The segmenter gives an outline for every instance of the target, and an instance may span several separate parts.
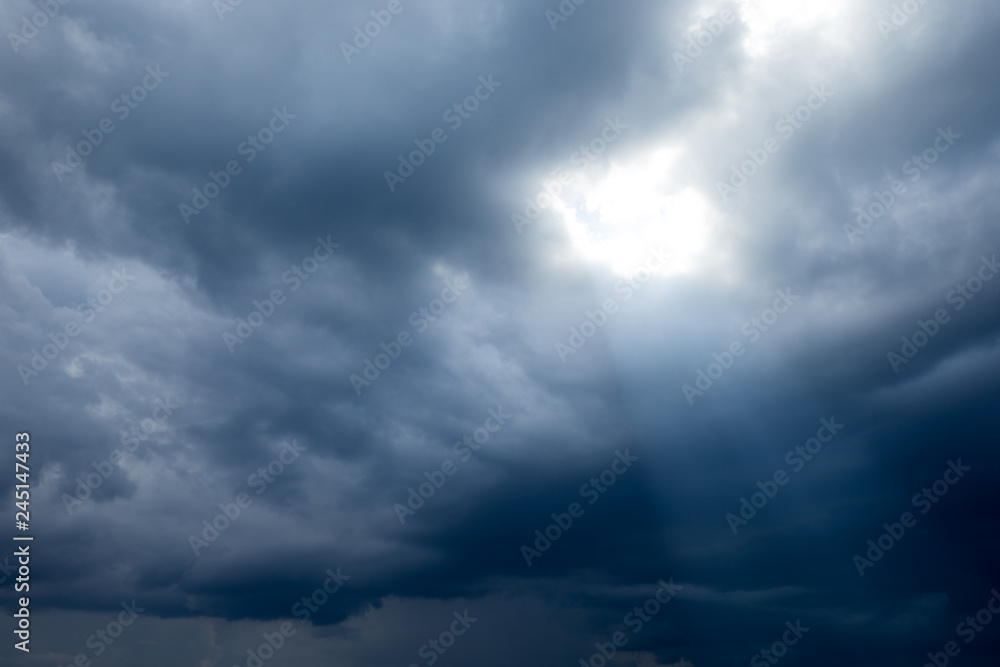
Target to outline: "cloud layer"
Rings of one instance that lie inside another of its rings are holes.
[[[0,9],[9,47],[0,58],[0,367],[7,368],[0,406],[8,434],[31,432],[32,654],[0,647],[11,664],[70,664],[80,653],[101,665],[349,664],[613,664],[646,667],[789,663],[919,665],[954,640],[965,666],[994,665],[1000,642],[991,625],[967,634],[996,587],[996,438],[999,137],[995,86],[1000,12],[993,3],[837,2],[813,8],[782,0],[737,3],[400,1],[362,3],[70,2],[17,0]],[[114,639],[122,603],[144,610]],[[15,607],[10,561],[3,561],[4,603]],[[656,599],[663,582],[679,587],[668,603]]]

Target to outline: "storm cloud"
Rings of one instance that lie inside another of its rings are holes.
[[[0,311],[0,407],[11,470],[16,433],[30,432],[30,590],[17,592],[14,545],[0,556],[5,609],[30,595],[30,654],[8,632],[0,656],[12,665],[184,665],[546,665],[700,666],[997,664],[997,456],[1000,112],[1000,8],[988,1],[842,0],[812,6],[787,1],[397,0],[309,2],[13,0],[0,10]]]

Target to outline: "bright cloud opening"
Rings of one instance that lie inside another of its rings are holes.
[[[679,188],[671,185],[671,174],[678,168],[679,148],[668,147],[657,150],[646,158],[627,165],[614,164],[604,173],[583,176],[554,200],[553,209],[564,221],[575,251],[589,261],[604,263],[621,275],[631,275],[648,257],[650,247],[662,248],[670,257],[669,265],[657,271],[661,276],[689,272],[697,267],[699,258],[707,244],[712,208],[700,192],[690,187]]]
[[[747,29],[747,35],[744,41],[745,52],[752,57],[757,58],[768,55],[776,42],[792,33],[826,28],[838,20],[846,8],[847,2],[805,3],[794,0],[748,0],[740,3],[739,14]]]

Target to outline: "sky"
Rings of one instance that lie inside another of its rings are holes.
[[[0,664],[116,667],[483,666],[734,667],[738,665],[994,666],[1000,653],[997,409],[1000,363],[1000,122],[1000,6],[986,0],[837,0],[812,6],[785,0],[507,0],[347,0],[343,2],[10,0],[0,14],[0,343],[0,413],[6,465],[31,474],[0,480],[5,499],[28,487],[8,508],[10,544],[0,551],[0,597],[7,612]]]

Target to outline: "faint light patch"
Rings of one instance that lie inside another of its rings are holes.
[[[81,378],[84,374],[84,370],[79,357],[75,357],[65,368],[65,371],[68,376],[74,378]]]
[[[565,224],[573,248],[580,257],[592,262],[605,264],[618,274],[628,276],[644,263],[652,245],[669,255],[671,263],[655,272],[663,276],[689,272],[697,268],[700,256],[707,246],[714,209],[697,189],[672,185],[673,175],[684,166],[678,162],[683,151],[675,147],[664,147],[630,164],[615,164],[602,174],[585,174],[556,198],[552,207]]]
[[[102,39],[86,21],[67,14],[61,14],[53,21],[61,26],[66,42],[73,50],[78,59],[95,74],[111,75],[117,72],[125,72],[134,67],[127,55],[131,50],[128,45],[113,37]],[[88,89],[96,103],[108,94],[97,87]],[[76,82],[76,86],[83,86],[82,82]]]
[[[491,41],[500,32],[502,27],[508,21],[509,8],[502,3],[496,3],[485,0],[442,0],[436,3],[424,5],[421,9],[430,19],[434,27],[441,35],[449,37],[474,37],[478,42]]]
[[[845,0],[834,0],[822,3],[803,3],[796,0],[743,0],[738,9],[740,17],[746,26],[746,36],[743,43],[746,53],[753,58],[760,58],[768,55],[773,51],[775,43],[795,33],[828,29],[839,20],[852,3]]]
[[[457,285],[460,292],[457,296],[461,297],[471,285],[470,275],[467,271],[460,272],[451,267],[437,261],[431,268],[433,274],[440,283],[441,286]],[[465,288],[460,287],[464,284]]]
[[[118,417],[129,414],[121,404],[104,394],[99,394],[99,403],[86,406],[87,413],[94,417],[102,419],[109,419],[114,417]]]

